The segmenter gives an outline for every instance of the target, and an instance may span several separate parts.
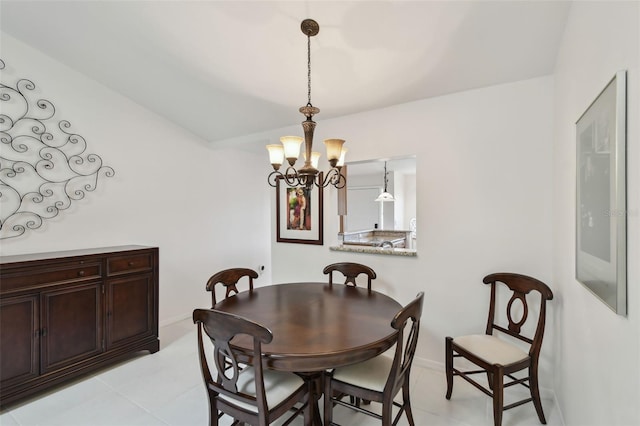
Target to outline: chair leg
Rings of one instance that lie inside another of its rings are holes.
[[[539,391],[537,369],[537,365],[532,365],[529,370],[529,380],[531,396],[539,419],[542,424],[546,424],[546,420],[544,415],[541,401]]]
[[[504,372],[502,366],[498,365],[497,369],[493,375],[493,406],[494,422],[494,426],[501,426],[503,410],[504,376]]]
[[[391,426],[392,419],[393,405],[393,397],[388,397],[383,400],[381,418],[382,426]]]
[[[453,387],[453,356],[452,337],[446,337],[445,344],[445,365],[447,385],[446,399],[448,400],[451,398]]]
[[[312,426],[314,409],[313,406],[315,405],[317,408],[317,401],[313,401],[312,394],[309,388],[308,398],[307,396],[306,406],[303,412],[304,426]],[[309,384],[310,389],[315,384]]]
[[[408,375],[407,373],[407,378],[404,384],[402,389],[403,393],[403,405],[408,422],[410,426],[415,426],[414,420],[413,418],[410,400],[410,393]]]
[[[219,412],[218,412],[217,408],[213,403],[215,396],[212,392],[209,391],[209,420],[210,426],[218,426],[219,424],[219,419],[223,413]]]
[[[493,374],[490,372],[488,370],[486,374],[487,376],[488,385],[489,389],[493,390]]]
[[[332,377],[328,375],[324,377],[324,425],[331,425],[332,421],[332,413],[333,405],[332,396],[331,381]]]

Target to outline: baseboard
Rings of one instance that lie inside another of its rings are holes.
[[[162,320],[159,323],[159,327],[162,327],[173,324],[177,322],[182,321],[191,317],[191,314],[181,314],[183,315],[178,315],[173,317]]]
[[[435,361],[428,359],[422,357],[414,356],[413,365],[419,366],[425,368],[442,372],[444,372],[445,368],[444,363]]]

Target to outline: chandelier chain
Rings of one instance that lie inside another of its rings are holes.
[[[308,75],[308,102],[307,106],[312,106],[311,101],[311,60],[310,43],[311,37],[308,33],[307,36],[308,39],[307,44],[307,48],[308,56],[307,54]]]

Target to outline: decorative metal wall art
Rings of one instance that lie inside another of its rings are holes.
[[[55,118],[56,110],[52,102],[37,97],[34,82],[23,78],[17,80],[13,86],[0,81],[0,239],[22,236],[26,231],[40,228],[45,220],[56,217],[62,210],[68,209],[73,201],[83,199],[87,192],[95,191],[100,176],[111,177],[116,173],[111,167],[103,165],[101,156],[86,152],[87,144],[83,137],[71,131],[70,121]],[[5,63],[0,58],[0,70],[5,70]]]

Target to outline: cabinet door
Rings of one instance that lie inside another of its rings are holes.
[[[106,286],[107,310],[106,341],[108,350],[115,347],[138,341],[139,339],[156,335],[154,318],[156,317],[154,299],[154,282],[152,273],[136,274],[121,278],[108,280]]]
[[[103,351],[101,292],[102,287],[100,282],[91,283],[67,287],[62,289],[44,292],[41,297],[42,311],[41,320],[42,324],[41,339],[42,358],[41,363],[43,373],[57,369],[100,353]]]
[[[26,296],[12,297],[0,300],[0,386],[3,387],[30,379],[39,375],[39,328],[38,295],[33,295]]]

